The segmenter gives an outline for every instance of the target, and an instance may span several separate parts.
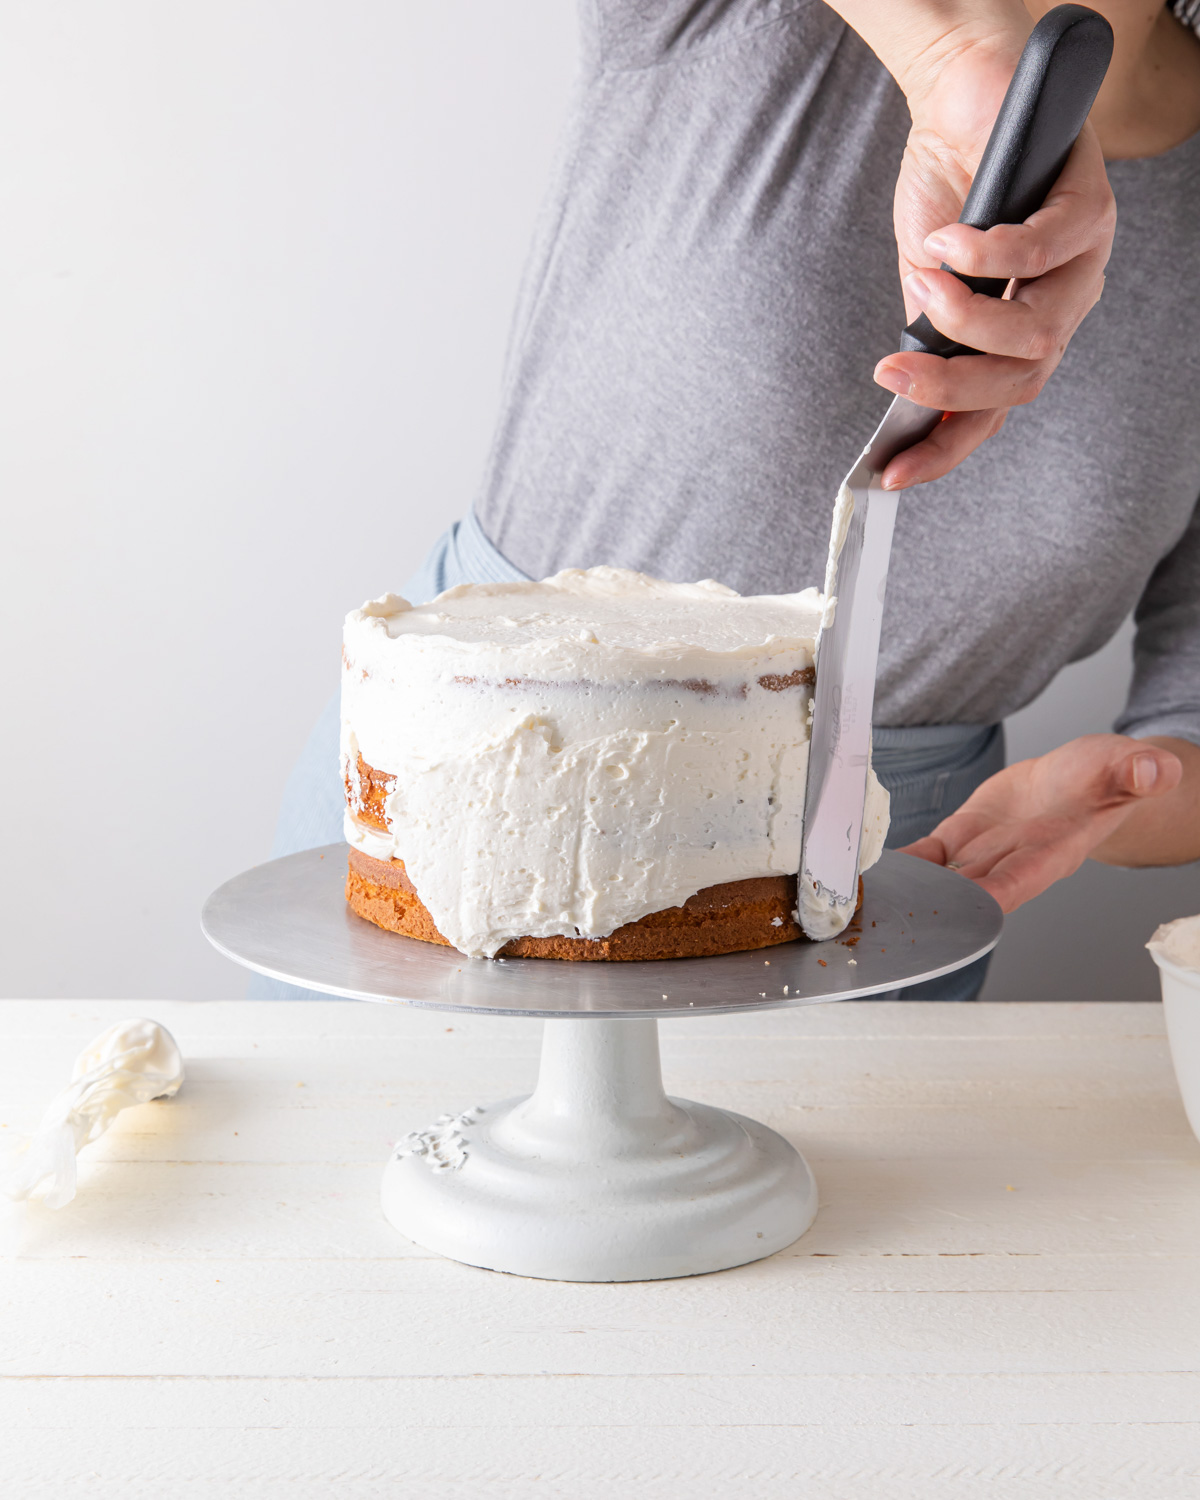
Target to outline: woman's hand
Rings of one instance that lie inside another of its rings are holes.
[[[1087,125],[1044,205],[1023,224],[982,231],[956,223],[1015,65],[1010,42],[998,40],[972,43],[940,67],[927,88],[918,83],[909,99],[913,122],[895,195],[895,225],[908,321],[923,312],[939,331],[983,353],[950,358],[918,353],[896,353],[879,362],[874,378],[888,390],[950,413],[929,438],[897,457],[884,473],[884,488],[900,488],[941,477],[1002,426],[1008,408],[1034,400],[1057,366],[1073,334],[1100,296],[1115,226],[1115,208],[1096,134]],[[943,261],[966,274],[1017,279],[1018,288],[1009,300],[976,294],[938,264]]]
[[[1108,863],[1135,865],[1174,864],[1200,858],[1200,747],[1175,739],[1139,740],[1117,735],[1096,735],[1079,738],[1041,757],[1017,763],[985,781],[960,809],[928,835],[902,851],[958,870],[990,893],[1008,913],[1077,869],[1090,856]]]
[[[1087,125],[1047,201],[1025,224],[980,231],[956,223],[1033,21],[1022,0],[828,0],[867,43],[903,89],[913,121],[895,195],[894,216],[907,321],[924,312],[938,330],[982,353],[949,359],[917,353],[891,353],[876,366],[875,378],[885,389],[949,413],[928,439],[895,458],[882,477],[886,488],[898,489],[943,476],[1002,426],[1008,408],[1033,400],[1057,365],[1072,335],[1100,295],[1115,224],[1115,208],[1096,135]],[[1011,300],[973,294],[954,276],[938,269],[943,261],[965,274],[1017,280],[1018,288]]]

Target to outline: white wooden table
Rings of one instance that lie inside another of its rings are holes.
[[[501,1276],[439,1259],[397,1238],[376,1207],[382,1165],[395,1138],[446,1110],[519,1092],[533,1084],[539,1023],[352,1004],[0,1003],[0,1122],[29,1129],[84,1043],[110,1022],[139,1012],[163,1021],[181,1041],[189,1077],[178,1099],[124,1112],[111,1134],[83,1154],[79,1198],[56,1214],[38,1207],[7,1228],[0,1330],[0,1495],[18,1500],[124,1497],[557,1497],[635,1500],[1014,1500],[1200,1496],[1200,1152],[1176,1098],[1158,1006],[848,1004],[662,1024],[667,1088],[760,1118],[801,1145],[816,1171],[824,1203],[814,1229],[785,1254],[738,1270],[676,1282],[582,1286]]]

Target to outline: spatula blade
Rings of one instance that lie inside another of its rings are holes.
[[[870,748],[872,713],[886,580],[899,493],[881,490],[878,480],[894,456],[930,435],[943,415],[897,396],[855,466],[846,478],[835,515],[829,574],[826,579],[827,613],[818,640],[816,685],[805,800],[803,847],[798,892],[798,917],[806,934],[817,941],[837,935],[848,925],[857,901],[858,865]]]

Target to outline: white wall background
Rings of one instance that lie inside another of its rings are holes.
[[[339,623],[347,608],[402,581],[440,530],[468,506],[490,434],[510,305],[575,64],[570,0],[286,0],[7,0],[0,15],[0,198],[6,208],[0,251],[0,487],[5,730],[0,740],[0,994],[33,996],[212,997],[241,993],[244,977],[204,945],[196,915],[209,889],[267,854],[282,778],[336,679]],[[1139,944],[1157,919],[1200,908],[1198,871],[1133,874],[1091,869],[1015,919],[990,987],[993,998],[1153,995],[1155,980]],[[1076,670],[1014,725],[1018,754],[1106,723],[1121,695],[1127,641]]]

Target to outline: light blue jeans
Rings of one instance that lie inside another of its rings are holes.
[[[891,820],[886,846],[899,848],[927,834],[1005,763],[1003,725],[983,726],[926,726],[874,729],[873,767],[891,796]],[[271,858],[342,841],[343,789],[338,772],[339,706],[336,694],[322,712],[285,786]],[[444,590],[465,582],[521,581],[526,577],[497,552],[471,513],[440,537],[420,569],[400,592],[413,603],[425,602]],[[957,973],[890,993],[879,998],[977,1000],[989,965],[987,956]],[[254,975],[248,991],[250,998],[321,998],[312,992]]]

